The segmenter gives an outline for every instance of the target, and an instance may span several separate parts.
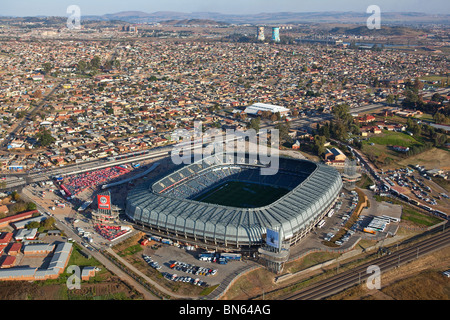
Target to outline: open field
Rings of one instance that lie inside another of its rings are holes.
[[[231,181],[217,187],[205,194],[203,194],[195,199],[197,201],[227,206],[242,207],[246,208],[250,207],[261,207],[270,204],[289,192],[287,189],[245,182]]]
[[[437,148],[433,148],[429,150],[420,154],[409,157],[407,159],[403,159],[398,162],[398,164],[405,167],[409,165],[414,165],[418,164],[425,167],[427,170],[430,169],[439,168],[443,170],[450,170],[450,151],[445,150]]]
[[[329,298],[329,300],[450,300],[450,278],[444,277],[441,272],[449,269],[450,253],[450,246],[440,250],[393,270],[381,274],[381,290],[370,290],[364,285],[357,286]]]
[[[382,134],[373,136],[368,140],[368,143],[374,143],[380,145],[388,146],[397,145],[405,147],[410,147],[414,145],[421,145],[422,143],[418,141],[413,137],[405,133],[385,130],[383,130]]]

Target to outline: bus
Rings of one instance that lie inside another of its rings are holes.
[[[324,226],[325,222],[325,220],[321,220],[317,225],[318,228],[322,228]]]
[[[333,209],[331,209],[327,214],[328,217],[332,217],[334,213],[335,210]]]

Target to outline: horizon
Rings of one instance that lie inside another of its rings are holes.
[[[330,11],[288,11],[268,12],[264,11],[252,13],[224,13],[216,11],[192,11],[190,12],[186,11],[164,10],[154,11],[150,12],[139,10],[125,10],[123,11],[111,12],[100,14],[82,14],[82,16],[100,16],[113,15],[131,12],[150,14],[163,13],[195,14],[202,13],[206,13],[226,15],[244,16],[248,15],[271,14],[288,13],[303,14],[326,13],[361,13],[365,14],[365,12],[355,11],[349,11],[345,10],[341,11],[334,10]],[[418,13],[420,14],[441,16],[444,15],[450,15],[450,13],[427,13],[416,11],[384,11],[383,14],[391,14],[395,13],[402,14],[414,14]],[[32,16],[33,15],[25,15],[21,16],[17,15],[8,15],[0,14],[0,17],[16,17],[20,18],[35,17],[61,17],[66,18],[69,14],[57,15],[45,15],[41,14]]]
[[[130,0],[126,2],[114,0],[109,1],[103,0],[92,1],[84,0],[42,0],[38,1],[32,0],[20,0],[3,4],[0,16],[9,17],[67,16],[67,6],[76,5],[80,7],[82,16],[98,16],[128,12],[156,13],[161,12],[194,13],[204,12],[231,15],[254,15],[264,13],[279,13],[288,12],[292,13],[351,12],[357,12],[366,13],[367,6],[375,4],[379,6],[384,13],[413,13],[436,14],[450,14],[450,3],[446,0],[431,0],[425,3],[421,1],[400,0],[393,2],[386,0],[373,1],[365,0],[348,0],[334,1],[330,0],[304,1],[281,0],[276,3],[272,0],[219,0],[215,1],[199,0],[167,0],[162,2],[139,0]]]

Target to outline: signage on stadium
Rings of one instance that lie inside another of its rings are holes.
[[[279,231],[272,230],[268,228],[267,227],[266,240],[266,244],[275,248],[279,249],[281,248],[281,244],[280,233]]]
[[[110,210],[111,208],[110,196],[108,195],[97,195],[98,205],[98,209],[105,209]]]

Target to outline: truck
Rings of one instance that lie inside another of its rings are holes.
[[[161,241],[162,243],[171,245],[174,243],[169,239],[162,239]]]
[[[364,228],[363,231],[367,233],[376,234],[376,231],[371,228]]]

